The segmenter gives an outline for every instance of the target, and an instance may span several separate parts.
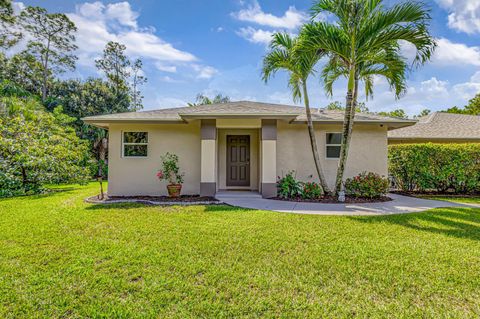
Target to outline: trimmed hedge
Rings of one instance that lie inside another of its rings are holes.
[[[464,193],[474,193],[480,191],[480,144],[473,143],[465,144],[438,144],[428,143],[426,144],[402,144],[389,146],[389,172],[394,182],[396,187],[404,191],[416,191],[423,192],[427,191]]]

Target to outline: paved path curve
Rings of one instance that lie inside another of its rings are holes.
[[[329,215],[345,215],[349,216],[358,215],[368,215],[373,216],[421,212],[429,209],[443,207],[480,207],[476,205],[454,203],[444,201],[430,200],[392,194],[387,195],[394,200],[388,202],[357,204],[336,204],[314,203],[308,203],[263,199],[258,193],[242,192],[221,192],[216,194],[217,199],[229,205],[245,208],[291,213],[304,214]]]

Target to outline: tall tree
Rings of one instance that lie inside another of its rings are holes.
[[[311,22],[303,28],[301,37],[309,51],[327,51],[330,55],[322,74],[327,93],[331,95],[334,82],[341,77],[347,77],[346,108],[343,127],[342,142],[335,186],[335,194],[339,193],[343,184],[343,179],[351,137],[357,102],[360,81],[363,82],[366,96],[370,97],[373,92],[373,79],[374,75],[385,77],[398,99],[406,90],[406,78],[407,66],[400,50],[400,40],[411,44],[417,49],[413,65],[418,66],[429,60],[436,46],[435,42],[428,30],[428,24],[430,20],[429,12],[423,3],[410,1],[397,4],[389,8],[384,7],[382,0],[318,0],[312,8],[313,16],[320,14],[329,14],[332,18],[327,21]]]
[[[132,81],[131,86],[132,94],[131,92],[132,98],[132,106],[134,110],[139,110],[143,108],[142,101],[143,97],[139,88],[139,87],[147,82],[147,78],[143,75],[142,68],[143,65],[141,59],[136,59],[132,66]]]
[[[309,135],[313,158],[319,180],[324,192],[330,193],[321,165],[311,113],[307,85],[307,81],[309,76],[315,73],[315,66],[321,57],[317,52],[309,51],[308,53],[298,54],[296,48],[299,44],[298,40],[285,33],[275,33],[270,44],[270,50],[264,58],[263,62],[262,77],[266,83],[277,71],[284,70],[288,72],[289,76],[289,86],[292,92],[294,102],[303,99],[306,111],[307,121],[307,127]]]
[[[117,94],[127,91],[128,83],[128,79],[130,76],[130,67],[131,63],[125,53],[126,46],[117,42],[110,41],[106,44],[102,58],[95,60],[96,66],[99,70],[103,71],[108,80],[112,83],[114,89]]]
[[[0,53],[0,82],[6,80],[7,80],[35,95],[41,95],[41,89],[43,81],[43,71],[42,64],[32,55],[25,51],[23,51],[8,58],[2,53]],[[52,82],[53,78],[51,72],[48,72],[47,77],[48,77],[47,81]]]
[[[16,18],[13,11],[11,0],[0,0],[0,49],[7,49],[15,45],[21,38],[22,34],[16,25]]]
[[[202,93],[198,93],[196,97],[195,103],[188,103],[188,106],[206,105],[215,104],[227,103],[231,101],[229,96],[218,94],[211,98],[206,95]]]
[[[72,53],[78,48],[75,44],[75,33],[77,29],[74,24],[65,14],[57,13],[49,13],[43,8],[29,6],[20,13],[20,22],[23,27],[31,36],[31,40],[28,41],[27,48],[28,53],[32,55],[41,63],[42,71],[42,83],[41,92],[43,101],[47,99],[49,73],[57,74],[63,72],[68,69],[72,71],[75,67],[75,62],[78,58]]]

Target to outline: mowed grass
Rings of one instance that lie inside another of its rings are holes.
[[[456,318],[480,316],[480,210],[471,208],[431,210],[425,213],[378,217],[335,217],[287,214],[239,209],[223,206],[163,207],[132,205],[99,206],[82,202],[84,198],[97,192],[97,186],[93,184],[85,187],[71,186],[53,194],[0,200],[0,318],[189,318],[193,317],[216,318],[248,317],[285,318],[357,317],[368,318]]]
[[[429,199],[446,201],[458,203],[473,204],[480,204],[480,196],[465,196],[457,195],[459,196],[453,195],[446,196],[444,195],[425,195],[423,196],[418,196],[421,198]]]

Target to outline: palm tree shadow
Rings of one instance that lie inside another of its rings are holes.
[[[427,232],[465,239],[476,240],[480,240],[480,210],[473,208],[444,208],[422,213],[375,217],[355,216],[349,218],[359,222],[371,224],[378,223],[388,223],[405,227],[415,230]]]

